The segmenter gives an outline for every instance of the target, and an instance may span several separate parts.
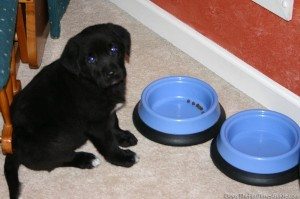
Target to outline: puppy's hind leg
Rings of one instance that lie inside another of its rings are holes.
[[[100,160],[94,155],[90,153],[83,152],[65,151],[60,151],[58,150],[53,153],[43,153],[42,156],[34,154],[33,155],[34,158],[30,157],[27,157],[27,159],[22,159],[25,161],[21,163],[28,168],[32,169],[33,170],[42,170],[49,171],[49,172],[59,167],[73,167],[83,169],[90,169],[94,168],[100,164]]]
[[[62,167],[74,167],[82,169],[91,169],[97,167],[100,163],[100,161],[94,154],[85,152],[74,152],[74,156],[70,161],[63,163]]]
[[[10,199],[16,199],[19,197],[20,193],[20,184],[18,176],[18,172],[20,164],[17,159],[16,156],[12,155],[7,155],[5,159],[4,170],[4,172],[7,183],[9,190]]]
[[[119,146],[124,147],[128,147],[136,145],[138,141],[136,137],[129,131],[125,130],[122,130],[119,126],[119,122],[116,113],[114,113],[116,112],[112,113],[110,123],[111,121],[111,130],[117,141],[119,145]]]

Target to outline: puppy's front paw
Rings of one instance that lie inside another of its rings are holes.
[[[121,132],[116,136],[119,144],[119,146],[124,147],[128,147],[136,145],[138,141],[137,139],[131,132],[127,131],[123,131]]]
[[[110,158],[107,159],[109,162],[113,164],[118,166],[129,167],[133,166],[134,164],[138,162],[139,158],[133,151],[129,150],[122,150],[120,149],[117,154],[115,154]]]

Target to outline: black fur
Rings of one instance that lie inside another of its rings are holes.
[[[123,150],[118,146],[127,147],[137,144],[137,139],[128,131],[120,130],[115,108],[116,104],[125,102],[125,94],[126,72],[124,64],[125,57],[130,55],[130,35],[127,30],[120,26],[112,24],[99,24],[85,29],[80,33],[69,40],[60,58],[42,69],[24,89],[15,97],[11,107],[13,126],[13,154],[6,156],[4,170],[11,198],[18,198],[20,191],[20,184],[18,178],[18,169],[21,164],[33,170],[45,170],[50,171],[58,167],[70,166],[85,169],[93,168],[92,162],[95,158],[94,154],[74,151],[82,145],[89,139],[108,162],[120,166],[129,167],[136,163],[136,154],[129,150]]]

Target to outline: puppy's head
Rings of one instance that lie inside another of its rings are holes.
[[[130,53],[131,41],[129,32],[124,28],[118,25],[110,24],[100,24],[98,25],[90,26],[69,40],[64,50],[60,59],[62,64],[68,71],[77,76],[92,81],[102,88],[106,88],[117,84],[125,80],[126,76],[126,71],[124,62],[126,57],[129,57]]]

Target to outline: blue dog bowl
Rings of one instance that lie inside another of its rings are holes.
[[[273,111],[257,109],[240,112],[232,116],[225,121],[217,138],[214,139],[211,146],[211,156],[216,166],[224,173],[233,179],[248,184],[263,186],[267,186],[283,184],[294,180],[298,178],[299,172],[298,168],[300,152],[300,128],[295,122],[285,115]]]
[[[154,81],[145,88],[141,96],[141,99],[135,108],[133,116],[133,120],[136,127],[143,135],[152,140],[163,144],[179,146],[182,145],[191,145],[204,142],[215,137],[225,119],[225,114],[223,109],[218,102],[218,96],[212,87],[206,83],[198,79],[185,76],[170,76]]]

